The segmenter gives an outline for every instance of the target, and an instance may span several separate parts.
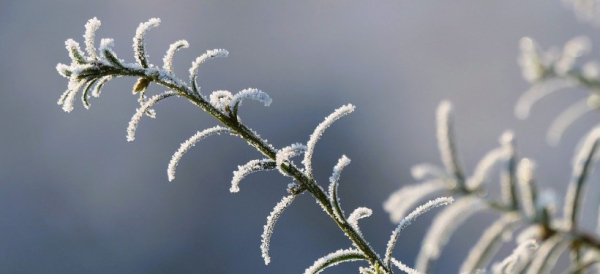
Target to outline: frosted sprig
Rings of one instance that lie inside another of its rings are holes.
[[[368,217],[372,215],[372,210],[368,208],[364,207],[357,207],[348,217],[347,222],[359,233],[361,233],[360,229],[358,225],[358,220],[364,218]]]
[[[412,268],[411,268],[399,261],[394,258],[392,258],[391,261],[394,266],[395,266],[399,269],[408,274],[419,274],[422,273],[418,271]]]
[[[306,152],[307,149],[305,145],[298,143],[296,143],[289,146],[283,148],[279,150],[278,151],[276,155],[276,164],[278,169],[282,174],[286,176],[290,176],[282,167],[284,164],[289,162],[291,158],[301,155],[301,154]]]
[[[418,164],[411,167],[411,174],[415,180],[440,179],[447,179],[448,175],[445,170],[435,165],[427,163],[422,164]]]
[[[458,153],[456,147],[456,142],[454,137],[452,115],[452,104],[448,101],[442,101],[438,107],[437,112],[437,134],[438,146],[441,156],[442,161],[448,174],[452,174],[459,185],[465,184],[464,180],[465,178],[461,163],[458,157]]]
[[[563,135],[567,128],[571,125],[577,120],[582,117],[586,114],[596,110],[600,109],[600,95],[592,94],[588,97],[580,100],[573,104],[567,108],[556,117],[550,126],[547,135],[547,142],[551,145],[557,145],[560,141]]]
[[[536,83],[533,86],[520,96],[515,106],[515,115],[520,119],[526,119],[529,115],[532,107],[535,103],[549,95],[554,93],[558,91],[565,91],[569,88],[576,86],[573,81],[569,81],[562,79],[549,79],[542,82]]]
[[[231,184],[230,192],[235,193],[239,192],[239,185],[242,179],[248,175],[260,171],[267,171],[272,170],[276,168],[276,162],[270,159],[263,159],[259,160],[253,160],[243,165],[238,166],[238,170],[233,172],[234,175]]]
[[[412,223],[417,217],[430,210],[437,207],[451,204],[455,200],[451,197],[441,197],[430,201],[418,207],[414,210],[408,215],[402,219],[396,229],[393,231],[389,241],[388,242],[386,249],[384,262],[388,268],[391,268],[391,262],[392,254],[398,239],[402,230]]]
[[[94,43],[95,34],[101,24],[100,20],[99,20],[95,17],[94,17],[87,22],[85,26],[85,32],[84,37],[86,46],[86,50],[91,59],[97,59],[96,50]]]
[[[267,223],[264,227],[263,233],[261,237],[262,241],[260,248],[262,253],[262,256],[267,266],[270,263],[271,259],[269,255],[270,240],[273,233],[273,230],[276,222],[286,208],[294,201],[295,195],[286,196],[276,205],[267,218]]]
[[[416,269],[424,273],[429,273],[434,261],[438,259],[442,250],[456,229],[467,219],[475,213],[485,208],[481,200],[474,197],[465,197],[459,199],[451,205],[447,206],[435,217],[422,242],[421,248],[416,263]]]
[[[500,246],[500,243],[509,239],[512,232],[516,227],[520,218],[517,214],[508,213],[505,214],[486,229],[481,237],[476,244],[472,248],[460,269],[460,273],[471,273],[480,268],[484,267],[489,260],[496,253]]]
[[[333,173],[329,179],[330,183],[328,190],[329,198],[330,202],[334,209],[334,215],[339,221],[343,221],[345,218],[340,206],[339,198],[337,192],[340,177],[343,170],[346,166],[350,164],[350,159],[343,155],[338,161],[338,162],[333,169]]]
[[[600,127],[597,127],[590,132],[586,138],[582,147],[576,157],[574,162],[572,178],[567,191],[565,198],[564,216],[570,227],[574,227],[576,225],[580,209],[579,208],[583,199],[582,192],[588,176],[592,169],[592,164],[595,159],[594,158],[595,151],[597,150],[600,139]]]
[[[336,121],[342,117],[353,112],[355,109],[354,105],[349,104],[341,107],[337,109],[315,128],[314,132],[311,135],[307,144],[307,150],[305,154],[304,159],[302,162],[305,167],[305,171],[308,176],[312,178],[312,157],[316,144],[321,137],[325,130],[329,127]]]
[[[173,59],[175,52],[176,52],[181,49],[189,47],[189,43],[185,40],[180,40],[171,44],[164,57],[163,58],[163,69],[171,73],[173,73]]]
[[[248,99],[254,100],[263,103],[267,108],[272,102],[272,100],[268,94],[260,90],[253,88],[248,88],[241,91],[235,94],[229,103],[229,107],[231,110],[234,117],[237,116],[238,108],[241,104],[243,100]]]
[[[515,142],[514,133],[511,131],[505,131],[500,138],[501,147],[505,152],[504,167],[501,174],[501,182],[502,198],[504,202],[509,205],[513,208],[518,208],[517,190],[516,173],[516,161]]]
[[[321,258],[314,262],[313,265],[305,270],[304,274],[316,274],[321,272],[327,268],[339,264],[343,262],[349,262],[353,261],[366,260],[366,259],[363,253],[356,249],[340,249]]]
[[[227,107],[229,106],[229,102],[230,102],[233,96],[230,91],[223,90],[219,90],[211,93],[210,98],[210,102],[215,108],[224,113],[228,111]]]
[[[216,134],[227,133],[234,134],[230,129],[219,126],[216,126],[211,128],[203,130],[204,131],[199,131],[187,140],[181,144],[180,148],[176,151],[168,165],[168,177],[169,181],[173,181],[175,178],[175,174],[176,168],[179,162],[185,153],[199,141],[207,137]]]
[[[138,109],[136,109],[136,113],[132,116],[127,129],[127,141],[135,141],[135,133],[138,125],[141,119],[146,112],[157,103],[160,101],[172,96],[178,95],[175,91],[168,91],[161,94],[152,97],[144,104]]]
[[[222,57],[227,57],[229,53],[227,50],[223,49],[212,49],[214,50],[209,50],[205,53],[200,56],[192,62],[192,66],[189,70],[190,76],[190,82],[194,91],[199,95],[199,89],[196,81],[198,69],[203,63],[210,59]]]
[[[148,69],[148,57],[145,50],[145,36],[148,30],[152,28],[157,27],[160,23],[160,18],[152,18],[148,21],[140,24],[136,30],[136,33],[133,39],[133,43],[134,53],[137,63],[143,67]]]
[[[467,185],[468,189],[472,190],[476,190],[480,188],[485,182],[487,182],[491,175],[493,168],[500,163],[506,158],[506,149],[500,147],[492,150],[487,153],[477,164],[474,170],[473,175],[469,177],[467,181]]]

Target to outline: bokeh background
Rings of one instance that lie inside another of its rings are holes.
[[[529,87],[516,63],[519,38],[529,35],[544,47],[559,46],[574,36],[587,34],[597,46],[600,42],[599,30],[578,20],[560,1],[531,0],[505,1],[32,1],[0,1],[0,261],[0,273],[300,273],[320,256],[351,245],[308,194],[298,198],[277,223],[271,246],[272,263],[265,267],[259,251],[261,230],[272,207],[281,199],[290,180],[274,172],[254,174],[242,182],[240,194],[228,193],[233,169],[260,155],[239,139],[225,136],[206,139],[183,157],[175,182],[167,182],[166,165],[178,145],[198,130],[217,125],[213,119],[183,100],[166,100],[157,107],[157,119],[142,119],[135,143],[126,142],[125,130],[138,102],[130,91],[135,79],[118,79],[106,84],[101,97],[93,100],[90,111],[78,103],[73,113],[65,113],[55,103],[68,84],[55,70],[56,63],[70,63],[63,41],[70,37],[82,42],[85,22],[96,15],[103,22],[96,38],[114,37],[118,56],[132,62],[132,38],[139,23],[160,16],[163,25],[147,34],[149,59],[159,66],[170,43],[186,38],[192,46],[177,53],[175,60],[176,73],[185,80],[192,60],[210,48],[228,48],[231,57],[210,61],[201,67],[199,81],[204,93],[221,89],[236,91],[253,86],[269,93],[274,101],[269,109],[248,101],[240,111],[245,122],[278,147],[307,140],[314,127],[335,108],[348,103],[356,104],[357,111],[330,127],[317,147],[314,166],[317,179],[324,185],[334,165],[343,153],[353,160],[343,174],[340,189],[342,204],[348,213],[360,205],[374,209],[373,217],[361,221],[362,229],[374,248],[382,252],[394,226],[382,208],[383,201],[398,187],[416,182],[409,175],[411,165],[426,162],[440,164],[435,137],[435,109],[443,98],[454,102],[458,145],[466,168],[470,171],[484,153],[496,146],[501,133],[508,128],[516,133],[520,155],[537,159],[539,183],[545,188],[553,188],[561,195],[569,179],[571,158],[577,142],[600,117],[590,114],[571,127],[559,147],[550,147],[544,141],[547,127],[558,112],[587,93],[581,90],[558,94],[536,105],[529,120],[516,120],[512,109],[519,95]],[[481,232],[497,215],[486,213],[471,218],[450,241],[437,266],[435,273],[454,273]],[[434,214],[429,213],[403,232],[395,256],[412,266],[422,238]],[[586,229],[594,229],[599,195],[598,176],[592,176],[584,216]],[[357,273],[358,263],[330,269],[327,273]],[[152,85],[149,92],[163,92],[162,88]],[[510,247],[500,250],[500,257],[510,253]],[[596,59],[600,54],[596,49],[591,56]]]

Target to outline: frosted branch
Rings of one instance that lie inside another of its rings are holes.
[[[357,261],[362,260],[366,260],[366,258],[362,252],[358,250],[354,249],[345,249],[341,250],[338,250],[323,257],[314,262],[313,265],[305,270],[304,274],[316,274],[321,272],[325,269],[329,267],[334,266],[343,262]]]
[[[249,88],[241,91],[234,95],[229,103],[229,107],[232,111],[234,115],[237,115],[237,109],[241,104],[243,100],[248,99],[254,100],[262,103],[268,107],[272,103],[272,99],[270,98],[268,94],[260,90],[253,88]]]
[[[223,57],[227,57],[229,53],[227,50],[223,49],[216,49],[212,50],[209,50],[205,53],[200,56],[192,62],[192,66],[189,70],[190,76],[190,82],[194,91],[199,94],[199,91],[198,86],[196,81],[198,68],[206,61],[213,58]]]
[[[341,107],[337,109],[331,114],[322,122],[317,126],[307,142],[307,150],[305,154],[304,159],[302,162],[305,167],[305,171],[306,175],[310,178],[312,177],[312,157],[317,142],[321,137],[325,130],[333,123],[342,117],[353,112],[355,110],[355,106],[349,104]]]
[[[216,134],[227,133],[234,134],[230,129],[219,126],[215,126],[215,127],[203,130],[204,131],[199,131],[194,135],[190,138],[181,144],[180,148],[176,151],[168,165],[168,177],[169,181],[173,181],[175,178],[175,174],[176,168],[179,162],[185,153],[199,141],[207,137]]]
[[[503,261],[492,266],[492,274],[505,274],[518,273],[530,260],[533,254],[538,247],[538,243],[534,240],[528,240],[518,245],[516,249],[512,253],[510,256],[506,257]]]
[[[358,207],[350,214],[347,220],[348,223],[353,227],[356,232],[362,236],[361,230],[360,229],[358,225],[358,220],[364,218],[368,217],[372,215],[372,210],[368,208],[364,207]]]
[[[434,179],[448,179],[448,175],[445,170],[435,165],[427,163],[419,164],[411,167],[411,174],[415,180]]]
[[[147,57],[145,50],[145,35],[148,30],[152,28],[157,27],[160,23],[160,18],[152,18],[148,21],[140,24],[136,30],[136,33],[133,39],[133,45],[135,58],[138,64],[144,68],[148,68],[148,62]]]
[[[303,153],[305,153],[306,149],[305,145],[298,143],[296,143],[289,146],[283,148],[278,151],[276,155],[276,164],[278,169],[282,174],[286,176],[290,176],[282,167],[282,165],[288,162],[293,157],[295,157]]]
[[[270,159],[264,159],[260,160],[253,160],[243,165],[238,166],[238,170],[233,172],[234,175],[232,181],[231,185],[230,192],[235,193],[239,192],[239,185],[242,179],[244,179],[248,175],[260,171],[267,171],[272,170],[276,168],[276,162]]]
[[[567,128],[584,115],[596,109],[589,104],[590,98],[594,98],[598,99],[598,95],[592,95],[588,98],[586,98],[579,101],[570,106],[558,115],[554,120],[549,128],[547,135],[547,141],[549,144],[554,146],[558,144]]]
[[[408,274],[420,274],[421,272],[411,268],[399,261],[394,258],[392,258],[391,261],[393,264],[395,266],[402,271]]]
[[[276,205],[267,218],[267,223],[264,227],[263,233],[261,237],[262,238],[262,242],[260,247],[265,264],[268,265],[271,259],[269,255],[269,249],[270,241],[276,221],[280,217],[283,212],[293,201],[295,197],[294,195],[290,195],[285,197]]]
[[[388,269],[391,269],[391,257],[397,241],[400,235],[401,231],[413,222],[417,217],[430,210],[437,207],[447,205],[453,202],[453,197],[441,197],[430,201],[420,206],[414,210],[407,216],[401,220],[397,228],[393,231],[389,241],[388,242],[386,250],[384,262]]]
[[[329,201],[332,206],[334,210],[333,211],[336,218],[341,222],[343,222],[345,218],[342,210],[340,206],[340,203],[337,191],[339,183],[339,180],[341,173],[346,166],[350,164],[350,159],[343,155],[338,161],[338,162],[333,169],[333,173],[329,179],[330,183],[328,190],[329,194]]]
[[[172,96],[179,95],[173,91],[168,91],[161,94],[152,97],[144,104],[138,109],[136,109],[136,113],[132,116],[127,129],[127,141],[131,142],[135,140],[135,133],[138,125],[141,119],[146,112],[157,103],[162,100]]]
[[[567,246],[567,242],[562,235],[558,234],[551,237],[547,240],[543,242],[540,246],[527,270],[526,274],[544,274],[549,273],[550,269],[555,265],[558,258]]]
[[[477,164],[474,170],[473,174],[467,181],[467,186],[469,190],[475,190],[480,188],[490,177],[494,167],[500,163],[507,157],[506,152],[507,152],[504,148],[500,147],[492,150],[487,153]]]
[[[537,198],[537,189],[535,185],[534,179],[533,172],[535,168],[535,164],[532,160],[524,158],[519,163],[517,170],[517,181],[519,186],[520,194],[522,201],[523,210],[530,219],[534,219],[536,215],[536,211],[535,207]]]
[[[550,79],[542,82],[536,83],[528,90],[520,96],[515,106],[515,114],[518,118],[522,119],[526,119],[529,115],[531,108],[536,102],[553,93],[557,91],[565,90],[568,88],[574,87],[575,83],[561,79]]]
[[[422,242],[421,248],[416,263],[416,269],[424,273],[430,272],[433,262],[439,258],[442,250],[458,227],[467,219],[475,213],[485,208],[481,200],[473,197],[466,197],[460,199],[437,214]]]
[[[171,44],[164,57],[163,58],[163,69],[170,73],[173,73],[173,59],[175,52],[183,48],[187,48],[189,47],[189,43],[185,40],[180,40]]]
[[[97,30],[101,25],[101,21],[94,17],[87,22],[85,26],[85,31],[84,38],[86,46],[86,50],[91,59],[97,59],[96,51],[94,43],[95,34]]]

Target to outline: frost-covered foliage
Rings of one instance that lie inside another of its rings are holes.
[[[235,94],[225,90],[217,90],[207,96],[201,93],[196,80],[198,68],[208,60],[218,57],[227,57],[228,51],[221,49],[209,50],[193,61],[189,70],[189,83],[181,79],[173,73],[173,57],[178,50],[189,47],[189,43],[184,40],[175,41],[169,48],[163,59],[163,68],[151,64],[146,53],[145,36],[149,30],[159,25],[160,20],[155,18],[140,24],[133,39],[135,63],[128,63],[118,57],[112,49],[114,43],[112,39],[102,39],[97,50],[95,46],[95,33],[102,23],[94,17],[85,26],[85,45],[86,53],[82,51],[78,43],[71,39],[67,40],[66,46],[72,61],[70,65],[58,64],[57,69],[60,74],[69,80],[68,88],[60,98],[58,102],[67,113],[73,110],[76,96],[80,91],[83,104],[88,109],[90,97],[98,97],[103,86],[108,81],[118,77],[136,77],[137,81],[131,92],[139,96],[138,101],[140,105],[133,116],[127,128],[127,141],[134,141],[136,130],[143,116],[155,117],[156,113],[152,108],[165,99],[182,97],[214,117],[221,124],[198,132],[181,144],[180,148],[174,153],[167,169],[168,181],[174,180],[176,168],[185,153],[203,139],[209,136],[224,133],[240,137],[260,152],[265,159],[253,160],[239,166],[232,179],[230,191],[234,193],[240,191],[239,184],[247,176],[252,173],[277,169],[285,176],[292,177],[293,181],[287,188],[288,194],[275,207],[267,219],[260,247],[265,264],[269,264],[271,260],[269,253],[270,241],[276,222],[283,212],[302,193],[309,192],[326,213],[350,240],[354,247],[336,251],[317,260],[305,273],[318,273],[331,266],[350,261],[363,261],[367,263],[367,267],[360,267],[359,271],[369,273],[394,273],[392,266],[398,267],[401,271],[414,274],[418,272],[394,258],[392,253],[401,230],[412,222],[419,215],[435,207],[450,204],[453,199],[449,197],[438,198],[422,205],[411,205],[407,210],[417,207],[412,213],[402,217],[400,224],[393,233],[385,253],[385,262],[373,249],[365,238],[360,229],[358,220],[370,216],[373,210],[365,207],[358,207],[348,217],[344,213],[339,202],[338,189],[343,169],[350,164],[350,159],[344,155],[333,169],[333,173],[329,179],[330,184],[327,192],[318,184],[312,173],[312,157],[317,143],[328,127],[342,117],[354,111],[355,107],[351,104],[345,105],[337,109],[316,127],[306,144],[295,143],[277,150],[254,131],[241,122],[238,110],[244,100],[251,99],[269,106],[272,100],[268,94],[255,88],[245,89]],[[166,87],[168,91],[147,98],[146,91],[151,83]],[[297,156],[303,156],[301,169],[291,159]]]
[[[239,112],[243,100],[250,99],[269,107],[273,99],[261,90],[250,88],[235,93],[225,90],[217,90],[208,95],[201,94],[197,81],[198,68],[210,59],[228,56],[228,51],[221,49],[208,50],[192,61],[187,81],[174,75],[173,58],[178,50],[190,47],[186,40],[175,41],[167,50],[161,67],[152,64],[146,53],[145,36],[149,30],[159,25],[160,20],[155,18],[140,24],[133,39],[134,62],[130,63],[118,58],[113,50],[114,40],[103,38],[96,48],[95,33],[102,23],[94,17],[86,23],[84,36],[85,52],[73,38],[65,41],[72,63],[56,65],[59,74],[68,79],[68,87],[57,103],[67,112],[73,111],[76,97],[79,93],[84,107],[90,108],[89,98],[99,96],[105,83],[121,76],[138,78],[132,90],[140,105],[127,127],[127,141],[134,141],[136,130],[143,116],[156,117],[154,107],[165,99],[182,97],[215,118],[220,125],[198,131],[182,144],[172,157],[167,169],[168,181],[174,180],[176,167],[186,152],[206,137],[223,133],[240,137],[261,154],[260,158],[241,165],[234,171],[230,189],[232,193],[239,192],[241,180],[255,172],[277,170],[283,175],[291,178],[286,194],[267,217],[260,248],[265,265],[272,261],[269,249],[276,222],[285,210],[302,194],[308,192],[350,241],[352,246],[324,255],[305,270],[305,274],[319,273],[330,267],[345,262],[360,261],[359,274],[390,274],[399,271],[412,274],[432,272],[447,243],[468,219],[480,212],[494,212],[500,215],[484,231],[463,259],[460,273],[525,273],[530,274],[547,273],[554,268],[558,258],[568,249],[572,255],[569,273],[582,274],[600,264],[600,221],[596,233],[583,232],[579,226],[586,183],[600,152],[600,125],[586,135],[574,158],[571,180],[565,192],[563,215],[559,216],[556,211],[558,199],[552,190],[539,188],[536,181],[534,160],[519,157],[515,134],[508,130],[500,136],[498,146],[487,152],[469,173],[462,163],[454,131],[453,108],[449,101],[442,101],[437,110],[437,141],[442,165],[425,163],[414,166],[410,172],[420,183],[404,186],[390,196],[383,206],[395,226],[385,249],[381,254],[375,251],[360,230],[359,220],[373,215],[371,208],[359,207],[346,214],[342,208],[338,194],[343,172],[352,162],[343,154],[333,169],[328,188],[324,189],[313,175],[312,158],[319,139],[335,121],[354,111],[355,105],[347,104],[337,109],[318,124],[306,143],[294,143],[277,149],[242,122]],[[518,61],[524,77],[532,86],[517,102],[515,112],[518,117],[526,119],[533,104],[550,93],[574,87],[581,87],[589,91],[587,97],[560,113],[548,132],[548,142],[555,144],[569,125],[584,114],[600,108],[600,65],[592,60],[578,66],[578,58],[591,51],[591,42],[584,36],[569,40],[562,50],[543,51],[532,38],[521,38]],[[446,206],[437,213],[424,238],[414,268],[394,258],[394,252],[403,230],[422,214],[439,206]],[[585,7],[584,18],[591,19],[599,11],[596,0],[571,0],[576,10]],[[515,240],[514,252],[505,258],[495,256],[501,246]],[[167,91],[151,96],[146,94],[151,83],[165,87]],[[489,189],[493,183],[499,184],[500,192],[495,196]],[[299,156],[303,157],[298,166],[292,159]],[[442,193],[446,197],[434,198]]]

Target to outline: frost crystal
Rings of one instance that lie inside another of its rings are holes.
[[[350,225],[362,236],[362,234],[358,225],[358,220],[364,218],[368,217],[372,215],[372,210],[368,208],[364,207],[359,207],[354,210],[349,216],[347,220]]]
[[[190,81],[194,89],[197,90],[197,85],[196,81],[197,75],[197,71],[200,65],[206,61],[213,58],[223,57],[227,57],[229,53],[227,50],[223,49],[215,49],[213,50],[209,50],[204,54],[203,54],[196,59],[196,60],[192,62],[192,66],[189,70],[190,74]]]
[[[226,108],[225,107],[229,105],[230,100],[232,99],[232,95],[229,91],[223,90],[219,90],[211,93],[210,97],[210,103],[221,112],[226,112]]]
[[[262,171],[266,171],[271,170],[276,168],[276,162],[270,159],[263,159],[261,160],[253,160],[241,166],[238,166],[238,170],[233,172],[234,174],[232,181],[232,186],[231,184],[230,192],[235,193],[239,192],[239,185],[242,179],[248,175],[255,172]]]
[[[267,266],[270,262],[269,249],[270,241],[276,221],[287,207],[291,204],[295,197],[294,195],[290,195],[283,198],[274,208],[270,214],[267,218],[267,223],[264,227],[263,233],[261,237],[262,239],[262,243],[260,247],[262,252],[262,256]]]
[[[399,261],[394,258],[391,259],[391,260],[394,265],[399,269],[408,274],[420,274],[421,272],[411,268]]]
[[[145,68],[148,68],[148,63],[147,59],[148,57],[145,52],[145,35],[148,30],[152,28],[157,27],[160,23],[160,18],[152,18],[147,22],[141,23],[136,30],[136,33],[133,39],[133,45],[135,57],[138,64]]]
[[[181,144],[180,148],[176,151],[168,165],[168,177],[169,181],[174,180],[175,176],[176,167],[184,154],[199,141],[211,135],[216,134],[227,133],[234,134],[230,129],[219,126],[215,126],[215,127],[203,130],[204,131],[199,131],[194,135],[190,138]]]
[[[307,142],[307,150],[305,154],[304,160],[302,162],[305,167],[307,176],[312,178],[312,156],[317,142],[321,137],[325,130],[333,123],[342,117],[353,112],[355,110],[355,106],[349,104],[341,107],[337,109],[331,114],[322,122],[317,126]]]
[[[418,207],[414,210],[407,216],[401,220],[397,228],[393,231],[389,241],[388,242],[386,250],[384,263],[391,269],[391,264],[390,264],[392,253],[397,241],[401,231],[413,222],[417,217],[430,210],[437,207],[450,204],[454,201],[452,197],[442,197],[432,200]]]

